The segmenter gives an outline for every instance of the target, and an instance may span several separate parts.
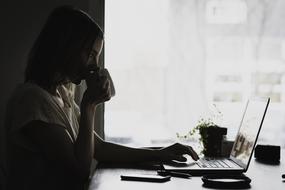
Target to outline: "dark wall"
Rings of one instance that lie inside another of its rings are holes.
[[[4,131],[3,131],[5,112],[5,105],[10,94],[17,84],[23,81],[23,77],[25,66],[26,57],[34,41],[42,27],[50,11],[54,8],[60,5],[67,4],[73,5],[86,11],[89,9],[89,0],[45,0],[47,1],[39,0],[15,0],[10,1],[6,0],[7,1],[1,1],[0,5],[1,9],[0,14],[0,24],[1,22],[0,31],[0,80],[1,84],[0,89],[1,94],[0,99],[0,167],[3,162],[4,152],[3,148],[4,146]]]

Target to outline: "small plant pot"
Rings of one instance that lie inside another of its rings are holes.
[[[227,128],[221,127],[214,125],[215,126],[211,126],[199,129],[199,132],[201,136],[201,140],[203,145],[203,152],[204,156],[209,157],[221,157],[222,155],[222,142],[225,134],[226,136],[227,132]]]

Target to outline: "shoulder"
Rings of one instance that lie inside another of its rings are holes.
[[[48,102],[49,96],[47,91],[46,93],[43,89],[36,85],[31,83],[24,83],[18,85],[11,94],[6,105],[6,115],[13,114],[18,114],[18,112],[23,112],[24,110],[28,111],[28,110],[37,108],[39,106],[44,103]]]
[[[6,107],[6,123],[7,127],[14,130],[18,129],[22,127],[27,123],[34,120],[40,120],[49,123],[55,123],[63,125],[64,123],[58,114],[60,113],[56,104],[52,97],[47,91],[35,84],[29,83],[25,83],[17,86],[13,93],[11,95]]]
[[[41,99],[39,100],[49,99],[50,95],[47,91],[35,84],[31,83],[22,83],[24,84],[19,84],[12,93],[10,98],[9,101],[22,101],[24,102],[31,101],[31,103],[35,101]]]
[[[24,113],[22,112],[29,113],[34,113],[39,112],[44,113],[48,112],[50,114],[58,109],[54,100],[53,96],[48,92],[39,86],[35,84],[31,83],[24,83],[19,85],[18,85],[10,97],[7,104],[7,109],[13,110],[12,111],[12,113],[21,112],[22,115]]]

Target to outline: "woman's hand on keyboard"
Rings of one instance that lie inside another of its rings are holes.
[[[185,162],[188,160],[183,155],[187,154],[191,156],[195,161],[199,159],[199,157],[197,153],[195,152],[191,146],[185,145],[179,143],[175,143],[175,144],[169,146],[161,149],[159,150],[159,154],[160,160],[165,161],[169,161],[173,160],[181,162]]]

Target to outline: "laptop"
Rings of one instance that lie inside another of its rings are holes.
[[[179,162],[175,162],[167,163],[163,164],[163,168],[168,171],[173,171],[189,173],[193,175],[199,176],[207,174],[240,174],[246,172],[249,166],[250,162],[258,137],[270,100],[270,98],[255,97],[248,100],[240,123],[239,129],[237,134],[229,157],[225,158],[202,158],[195,162],[195,161],[188,162],[183,163]]]

